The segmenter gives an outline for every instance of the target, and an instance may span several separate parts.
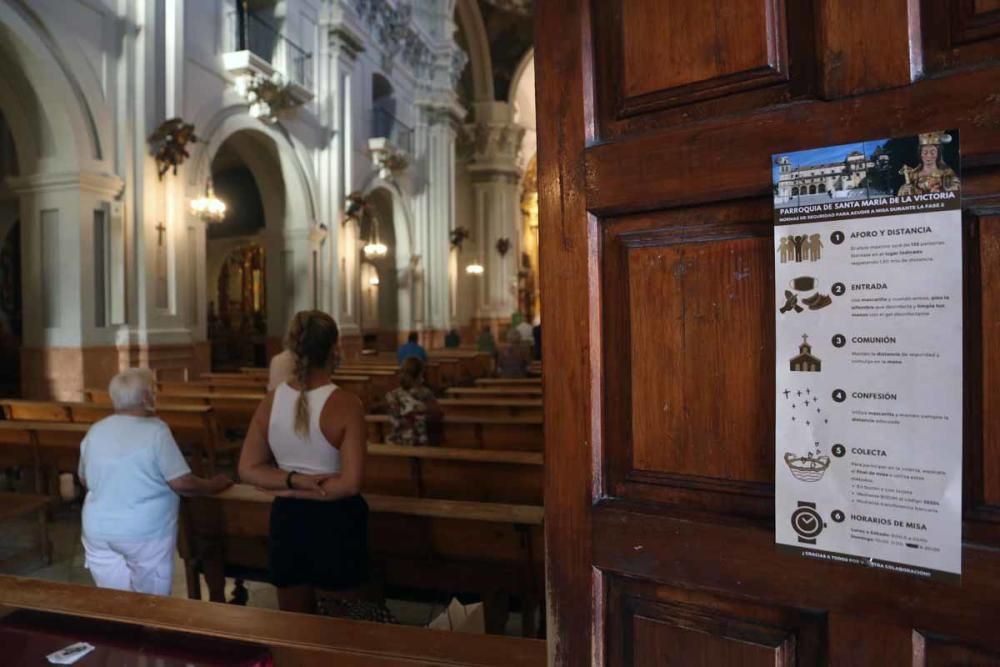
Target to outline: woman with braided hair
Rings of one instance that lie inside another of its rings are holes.
[[[282,610],[315,613],[317,589],[335,591],[346,598],[368,580],[367,531],[368,506],[360,494],[364,463],[365,437],[364,409],[358,397],[337,388],[329,379],[338,357],[338,330],[333,318],[319,311],[302,311],[293,318],[284,345],[294,358],[294,378],[282,383],[262,401],[251,422],[240,457],[239,474],[242,481],[275,493],[270,519],[269,566],[271,581],[278,589],[279,606]]]

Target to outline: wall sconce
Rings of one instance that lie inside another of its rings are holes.
[[[499,238],[496,243],[496,249],[498,253],[501,257],[504,257],[510,249],[511,244],[509,238]]]
[[[226,204],[215,196],[211,177],[207,182],[205,195],[201,197],[191,200],[190,205],[192,213],[196,216],[208,222],[219,222],[224,219],[226,211]]]
[[[381,283],[380,282],[379,276],[376,274],[371,277],[370,277],[368,282],[370,286],[377,286]]]
[[[465,270],[467,274],[472,275],[482,275],[484,272],[484,268],[478,261],[474,261],[474,262],[466,266]]]

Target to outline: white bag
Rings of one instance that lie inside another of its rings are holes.
[[[465,605],[453,598],[446,609],[429,624],[427,628],[474,634],[485,634],[485,623],[483,606],[482,602]]]

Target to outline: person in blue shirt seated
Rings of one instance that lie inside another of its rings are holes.
[[[415,357],[426,363],[428,357],[426,351],[418,342],[418,332],[410,332],[407,342],[400,347],[397,353],[397,360],[400,365],[409,357]]]

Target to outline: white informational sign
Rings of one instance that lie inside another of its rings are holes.
[[[850,563],[925,577],[953,578],[961,574],[963,378],[962,331],[962,247],[958,131],[945,131],[774,155],[775,230],[776,478],[776,542],[805,556],[832,562]]]

